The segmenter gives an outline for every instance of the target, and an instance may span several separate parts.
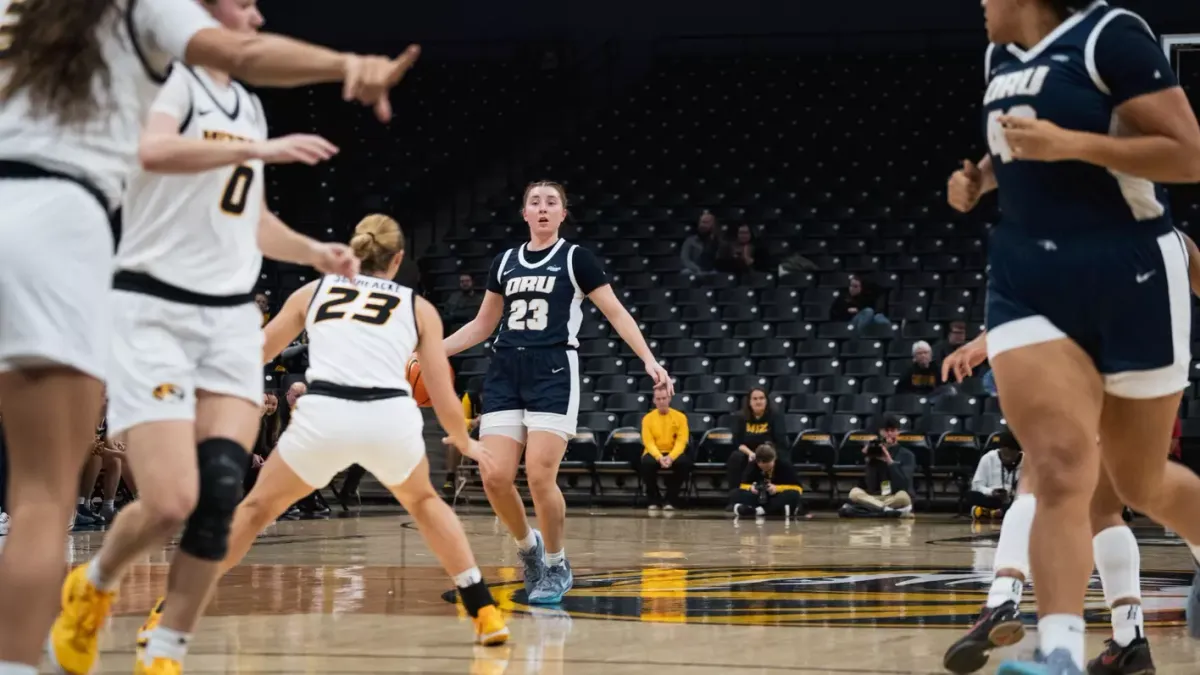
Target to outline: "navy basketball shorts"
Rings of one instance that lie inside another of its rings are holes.
[[[579,360],[576,350],[561,348],[502,348],[495,351],[483,383],[480,436],[504,435],[524,443],[528,431],[547,431],[569,440],[576,432],[580,395]]]
[[[989,279],[987,303],[988,358],[1011,350],[1063,338],[1072,339],[1091,357],[1104,380],[1106,392],[1117,397],[1135,399],[1157,398],[1181,391],[1187,386],[1190,362],[1191,297],[1186,244],[1175,230],[1159,236],[1083,236],[1060,240],[1036,239],[1020,232],[1004,231],[1003,226],[994,229],[989,256]]]

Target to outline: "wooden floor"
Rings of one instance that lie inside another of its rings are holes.
[[[188,674],[379,673],[558,675],[741,675],[783,673],[939,673],[942,651],[974,617],[984,597],[998,528],[936,518],[881,522],[843,521],[828,517],[797,523],[742,521],[736,524],[715,514],[648,517],[630,510],[570,514],[566,551],[575,568],[576,586],[560,609],[531,610],[523,601],[514,546],[491,516],[478,509],[462,515],[474,549],[505,610],[512,612],[513,640],[509,649],[472,648],[470,627],[461,610],[445,599],[450,585],[405,515],[387,515],[277,524],[263,535],[246,560],[222,581],[216,601],[202,624],[187,663]],[[1187,549],[1157,528],[1137,528],[1142,545],[1146,612],[1159,673],[1197,673],[1200,643],[1187,637],[1182,610],[1191,574]],[[115,617],[103,638],[102,673],[131,673],[134,632],[165,583],[167,551],[138,566],[123,588]],[[1094,583],[1088,646],[1097,652],[1108,633],[1102,598]],[[75,560],[89,559],[103,539],[101,532],[73,536]],[[1031,637],[1015,649],[1032,650]]]

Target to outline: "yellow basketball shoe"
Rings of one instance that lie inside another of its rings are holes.
[[[69,675],[87,675],[94,667],[98,658],[98,634],[109,614],[117,595],[115,591],[101,591],[87,578],[87,563],[76,567],[67,575],[62,588],[61,610],[52,627],[48,652],[51,660],[60,671]]]
[[[137,636],[135,655],[140,662],[145,653],[151,634],[161,621],[163,610],[163,603],[165,598],[159,597],[146,620],[139,630]]]
[[[510,632],[501,613],[495,605],[487,605],[480,609],[477,616],[474,620],[475,636],[475,642],[480,645],[489,646],[502,645],[508,641]]]
[[[182,664],[178,661],[161,657],[156,658],[147,666],[141,657],[135,659],[134,675],[181,675],[183,672]]]

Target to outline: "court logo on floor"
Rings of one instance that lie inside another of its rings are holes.
[[[761,569],[731,568],[647,568],[575,576],[575,586],[558,608],[577,618],[662,622],[752,625],[876,627],[897,626],[956,627],[971,625],[986,597],[991,577],[990,572],[958,567],[832,566]],[[1159,627],[1185,625],[1184,608],[1192,577],[1191,572],[1143,571],[1143,591],[1146,625]],[[495,584],[491,590],[502,607],[519,613],[530,611],[522,582]],[[1109,621],[1098,579],[1093,577],[1088,597],[1087,622],[1107,627]],[[1030,594],[1025,607],[1030,622],[1035,617]],[[445,598],[453,603],[453,592]]]

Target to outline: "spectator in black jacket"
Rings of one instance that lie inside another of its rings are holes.
[[[868,288],[864,280],[856,276],[850,279],[847,290],[836,297],[830,309],[830,316],[832,320],[845,321],[857,330],[861,330],[870,324],[891,325],[890,320],[876,309],[878,297],[874,289]]]
[[[790,458],[787,441],[786,426],[782,415],[778,414],[770,405],[767,391],[759,386],[750,390],[745,398],[742,410],[735,418],[733,425],[733,443],[736,449],[727,460],[727,483],[730,487],[730,502],[731,508],[737,494],[737,489],[748,464],[754,460],[757,448],[767,442],[772,443],[776,449],[783,449],[786,458]]]
[[[803,491],[797,474],[793,466],[785,460],[778,458],[775,447],[769,442],[759,446],[753,463],[748,466],[739,486],[734,512],[736,516],[751,515],[783,515],[787,517],[806,513],[800,498]]]
[[[912,451],[899,444],[898,439],[900,425],[894,417],[887,417],[879,432],[879,439],[865,444],[862,450],[866,466],[863,479],[848,495],[850,501],[860,507],[876,510],[885,515],[911,515],[912,507],[913,476],[916,468],[916,458]]]
[[[922,340],[915,343],[912,348],[912,361],[897,379],[896,394],[915,394],[927,396],[953,395],[957,392],[953,385],[941,383],[941,364],[933,359],[933,351],[928,342]]]

